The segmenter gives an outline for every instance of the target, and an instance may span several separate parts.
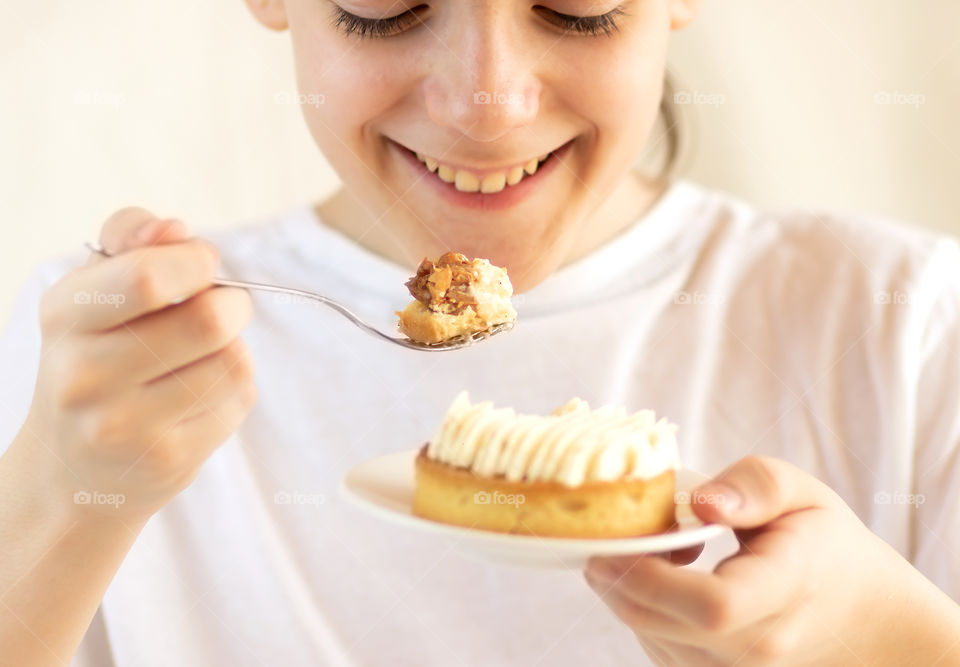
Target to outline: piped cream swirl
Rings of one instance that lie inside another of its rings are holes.
[[[575,398],[546,416],[520,415],[511,408],[496,408],[490,401],[472,404],[465,390],[455,398],[427,449],[427,457],[453,466],[470,469],[479,476],[501,476],[511,481],[555,481],[571,487],[593,482],[635,478],[650,479],[670,469],[680,468],[675,426],[664,419],[657,420],[653,410],[642,410],[629,415],[623,408],[605,407],[592,411],[586,402]]]

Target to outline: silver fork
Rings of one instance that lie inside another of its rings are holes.
[[[317,301],[341,314],[357,326],[369,334],[386,341],[410,349],[424,351],[447,351],[461,349],[513,328],[515,322],[509,322],[496,325],[487,330],[467,335],[463,335],[438,343],[421,343],[408,338],[391,336],[368,324],[343,305],[325,296],[299,289],[253,282],[214,278],[211,283],[221,286],[228,286],[294,295]],[[98,243],[86,242],[85,246],[90,250],[106,257],[113,256]]]

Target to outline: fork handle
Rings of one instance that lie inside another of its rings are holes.
[[[316,301],[333,309],[346,317],[359,327],[369,333],[392,342],[397,342],[394,338],[369,325],[358,316],[341,304],[325,296],[305,290],[255,282],[235,280],[216,277],[211,279],[211,283],[218,286],[236,287],[278,293],[283,293],[298,296]],[[114,256],[98,243],[86,241],[85,245],[88,249],[105,257]]]

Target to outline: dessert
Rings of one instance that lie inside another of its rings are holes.
[[[461,392],[454,400],[434,437],[420,450],[415,462],[414,514],[441,522],[500,532],[545,536],[592,538],[636,536],[666,531],[675,524],[675,470],[679,468],[675,426],[646,409],[629,415],[623,408],[604,407],[593,411],[584,400],[574,399],[546,416],[516,414],[512,408],[496,408],[489,401],[472,405],[466,392]]]
[[[424,343],[438,343],[460,336],[485,331],[496,325],[514,321],[517,315],[510,301],[512,286],[505,269],[497,267],[484,259],[470,260],[460,253],[447,252],[435,262],[424,258],[415,275],[405,284],[415,300],[398,314],[400,331],[412,339]]]

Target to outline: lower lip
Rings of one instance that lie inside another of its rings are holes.
[[[516,185],[507,185],[498,193],[464,192],[457,190],[453,183],[444,182],[412,153],[404,147],[391,140],[389,142],[411,166],[415,171],[417,178],[424,181],[446,200],[461,207],[483,210],[499,210],[513,206],[530,195],[559,164],[559,160],[572,144],[572,140],[552,152],[533,175],[527,175]]]

